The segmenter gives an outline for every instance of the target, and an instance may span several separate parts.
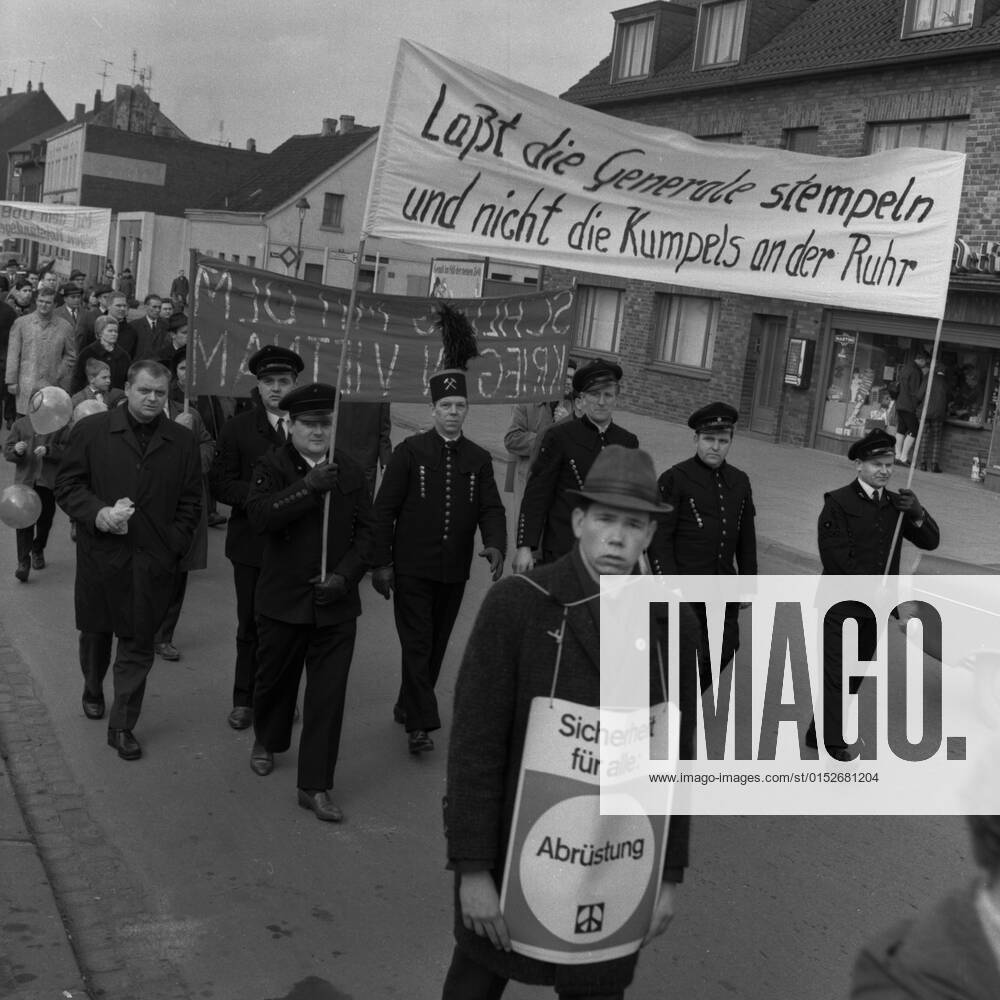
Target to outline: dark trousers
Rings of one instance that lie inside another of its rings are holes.
[[[56,510],[56,504],[53,491],[45,486],[37,483],[32,486],[41,500],[41,514],[33,526],[16,530],[16,541],[18,562],[27,562],[31,553],[42,553],[46,546]]]
[[[402,680],[397,702],[405,713],[407,731],[431,731],[441,728],[437,700],[434,691],[450,636],[460,608],[466,582],[444,583],[418,577],[399,575],[395,577],[394,615],[402,653]]]
[[[236,658],[232,703],[234,707],[253,707],[254,680],[257,669],[257,658],[258,637],[255,613],[255,590],[260,571],[259,567],[233,562],[233,570],[237,609]]]
[[[108,723],[110,729],[133,729],[137,723],[141,708],[148,674],[154,659],[153,643],[149,637],[119,636],[113,670],[113,700]],[[103,697],[103,682],[111,663],[113,633],[95,632],[81,632],[79,640],[79,657],[87,694],[95,700]]]
[[[158,644],[172,643],[175,628],[178,622],[187,588],[188,572],[180,570],[176,575],[175,586],[165,615],[155,635],[154,642]]]
[[[843,715],[841,703],[843,689],[842,618],[828,615],[824,620],[823,629],[824,668],[823,683],[823,704],[824,744],[828,750],[857,750],[857,744],[847,745],[843,732]],[[875,654],[877,642],[877,623],[874,617],[862,616],[858,622],[858,660],[868,660]],[[860,688],[861,679],[850,681],[849,694],[856,694]],[[814,724],[810,722],[810,732],[815,736]]]
[[[443,988],[442,1000],[499,1000],[505,990],[508,980],[494,973],[473,960],[456,946]],[[605,992],[581,993],[575,992],[571,994],[559,993],[560,1000],[623,1000],[624,992],[609,993]]]
[[[257,621],[258,635],[258,671],[255,679],[253,702],[255,739],[272,753],[285,752],[290,746],[294,712],[303,665],[306,672],[306,687],[303,702],[302,731],[299,746],[297,784],[299,788],[314,790],[332,789],[344,711],[348,676],[356,634],[356,619],[328,626],[285,623],[259,614]]]
[[[11,427],[13,422],[18,415],[16,412],[16,396],[7,389],[5,385],[0,388],[0,415],[7,429]]]

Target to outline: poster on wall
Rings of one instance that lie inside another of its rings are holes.
[[[486,262],[481,260],[435,258],[431,263],[429,293],[432,298],[477,298],[481,296],[485,277]]]

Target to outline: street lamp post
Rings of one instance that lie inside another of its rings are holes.
[[[310,207],[308,200],[303,196],[294,204],[299,214],[299,220],[298,237],[296,251],[295,278],[298,278],[302,255],[302,235],[304,219],[306,214]]]

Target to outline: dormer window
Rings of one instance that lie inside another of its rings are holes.
[[[718,2],[705,2],[700,6],[695,61],[695,69],[715,67],[738,63],[743,49],[746,0],[718,0]]]
[[[976,0],[907,0],[904,15],[903,36],[960,29],[971,27],[974,21],[976,10]]]
[[[613,77],[615,81],[643,78],[650,74],[652,66],[653,46],[655,22],[652,16],[624,21],[620,21],[616,26],[614,49]]]

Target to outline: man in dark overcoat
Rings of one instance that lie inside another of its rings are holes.
[[[541,548],[543,562],[551,562],[570,551],[574,543],[571,521],[573,501],[568,491],[581,488],[594,461],[604,447],[615,444],[630,448],[638,448],[638,437],[613,422],[613,416],[620,389],[622,370],[617,364],[597,359],[577,369],[572,380],[573,391],[579,396],[581,419],[564,421],[553,425],[546,431],[528,476],[517,522],[517,548],[511,565],[515,573],[527,571],[535,564],[534,551]]]
[[[560,997],[619,999],[633,977],[637,955],[583,965],[560,965],[540,961],[512,951],[499,900],[532,698],[552,696],[556,637],[565,623],[554,696],[591,707],[600,705],[600,574],[631,574],[656,527],[655,516],[666,511],[658,495],[652,459],[643,451],[610,446],[597,458],[580,490],[573,493],[572,529],[577,540],[570,553],[523,576],[508,577],[487,593],[469,638],[456,686],[444,813],[449,868],[456,874],[455,948],[442,1000],[486,1000],[500,996],[507,980],[554,986]],[[666,929],[673,913],[676,889],[687,863],[689,818],[671,818],[662,885],[647,940]],[[657,670],[650,669],[651,705],[665,700]]]
[[[402,652],[402,679],[393,717],[407,728],[409,752],[417,754],[434,748],[429,733],[441,727],[434,689],[469,576],[476,530],[482,535],[483,549],[479,554],[489,560],[493,581],[501,576],[506,548],[506,516],[495,481],[491,454],[461,434],[468,411],[466,378],[464,371],[448,370],[437,373],[429,380],[434,428],[406,439],[393,451],[375,502],[376,549],[373,587],[386,598],[395,590],[394,615]]]
[[[714,402],[698,409],[689,417],[688,424],[694,431],[695,455],[671,467],[659,477],[658,486],[662,499],[674,509],[662,518],[650,548],[649,556],[653,572],[665,575],[755,575],[757,571],[755,511],[749,477],[727,461],[738,418],[738,410],[723,402]],[[739,646],[739,606],[728,604],[725,616],[720,669],[729,664]],[[697,603],[694,608],[703,630],[707,630],[705,605]]]
[[[191,546],[202,507],[201,468],[197,444],[192,431],[168,419],[163,411],[170,380],[169,372],[157,362],[138,362],[130,368],[125,388],[126,403],[110,411],[87,417],[74,426],[55,484],[57,502],[77,524],[76,623],[80,633],[80,662],[84,677],[83,709],[88,718],[99,719],[104,715],[103,681],[111,662],[112,636],[118,636],[113,672],[114,699],[109,716],[108,742],[124,760],[138,759],[142,751],[132,732],[139,717],[147,676],[154,660],[154,636],[175,590],[179,562]]]
[[[818,544],[824,575],[883,575],[888,562],[890,574],[898,574],[903,538],[925,551],[936,549],[941,538],[938,525],[909,488],[893,492],[887,489],[895,461],[894,438],[881,429],[874,429],[850,447],[847,457],[854,461],[857,475],[852,483],[824,495],[825,503],[818,520]],[[858,661],[872,660],[876,650],[877,622],[866,605],[859,603],[826,613],[823,626],[824,667],[823,690],[823,738],[827,752],[837,760],[848,761],[860,755],[860,740],[849,747],[843,735],[842,698],[843,685],[842,640],[843,623],[848,617],[858,620]],[[811,723],[806,736],[806,746],[817,748],[815,725]],[[902,528],[889,557],[895,526],[901,512],[903,516]],[[848,693],[857,694],[861,682],[852,680]]]
[[[289,749],[298,689],[304,665],[307,676],[298,759],[297,785],[299,806],[312,810],[320,821],[340,822],[344,814],[331,798],[350,667],[361,606],[356,586],[371,564],[372,516],[363,469],[347,455],[335,450],[333,463],[326,460],[333,432],[334,387],[316,382],[293,390],[280,403],[291,419],[288,443],[266,452],[257,462],[245,506],[251,525],[265,536],[255,600],[258,632],[258,668],[254,685],[253,720],[255,738],[250,767],[261,777],[272,772],[275,754]],[[326,574],[322,575],[324,508],[328,496]]]
[[[254,679],[257,668],[257,628],[254,596],[260,571],[264,539],[249,522],[246,505],[255,463],[269,450],[288,440],[288,416],[279,405],[293,387],[305,364],[296,352],[268,344],[249,358],[248,370],[257,378],[257,398],[252,409],[239,414],[223,424],[217,438],[213,462],[209,472],[209,485],[214,499],[231,507],[224,552],[232,564],[237,606],[236,658],[229,725],[237,731],[252,725]]]

